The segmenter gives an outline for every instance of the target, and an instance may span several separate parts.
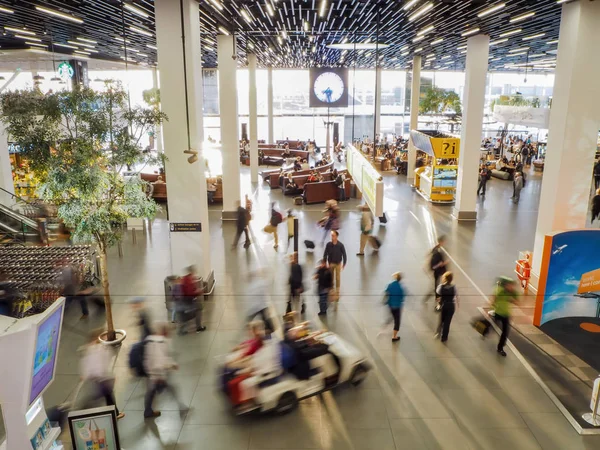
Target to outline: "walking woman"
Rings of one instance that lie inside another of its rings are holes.
[[[441,332],[441,342],[447,342],[451,322],[456,309],[458,306],[458,301],[457,290],[453,282],[453,273],[449,271],[442,276],[442,283],[436,288],[436,293],[439,298],[438,302],[441,310],[440,321],[437,332],[435,335],[436,339]]]
[[[393,281],[386,286],[385,295],[385,301],[390,309],[394,324],[392,341],[396,342],[400,340],[398,336],[403,305],[405,297],[404,289],[401,283],[402,275],[399,271],[393,275]]]

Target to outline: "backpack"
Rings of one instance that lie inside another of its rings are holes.
[[[146,340],[142,340],[131,347],[129,355],[129,366],[137,377],[147,377],[148,375],[146,371],[144,363],[145,357],[145,347],[147,342]]]
[[[271,221],[271,225],[276,226],[283,222],[283,217],[281,213],[276,211],[273,214]]]

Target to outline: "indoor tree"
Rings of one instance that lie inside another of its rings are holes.
[[[420,99],[419,108],[419,114],[428,114],[436,116],[441,116],[451,113],[453,120],[462,115],[462,107],[460,97],[456,92],[435,87],[429,87],[426,91],[424,96]],[[439,122],[435,125],[439,127]]]
[[[113,322],[107,265],[107,250],[121,240],[123,223],[129,218],[154,217],[158,205],[144,194],[144,183],[139,177],[122,178],[121,173],[127,166],[141,169],[147,164],[156,162],[156,158],[142,149],[141,140],[167,117],[155,108],[129,107],[126,93],[118,82],[107,81],[103,93],[82,87],[45,95],[37,91],[21,91],[0,95],[0,117],[12,139],[21,147],[26,157],[36,158],[32,168],[40,178],[39,196],[58,207],[58,216],[72,231],[73,240],[77,242],[95,243],[99,251],[102,283],[106,308],[107,336],[108,341],[115,341],[115,330]]]

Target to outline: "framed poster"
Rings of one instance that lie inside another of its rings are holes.
[[[121,450],[119,439],[117,424],[116,413],[114,406],[110,406],[71,412],[68,416],[68,422],[73,448],[73,450]]]

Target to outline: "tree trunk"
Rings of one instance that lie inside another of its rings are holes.
[[[106,250],[103,245],[100,248],[100,264],[105,306],[106,314],[107,338],[108,341],[112,341],[116,339],[116,335],[114,329],[113,319],[112,314],[112,306],[110,293],[109,286],[109,280],[107,266],[107,257]]]

